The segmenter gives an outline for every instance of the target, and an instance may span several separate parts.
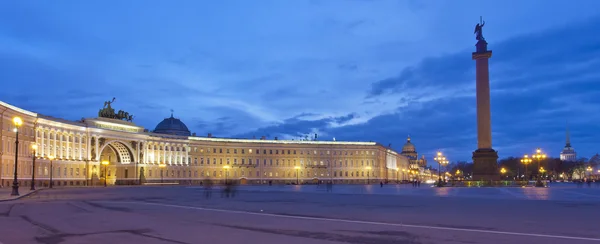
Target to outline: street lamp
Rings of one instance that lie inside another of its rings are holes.
[[[369,173],[371,169],[371,167],[369,166],[366,167],[367,173],[367,184],[371,183],[370,182]]]
[[[593,169],[591,168],[593,167],[589,166],[586,168],[586,171],[588,171],[588,175],[591,179],[591,174]]]
[[[16,133],[15,148],[15,162],[14,173],[14,177],[11,196],[19,196],[19,192],[18,190],[19,186],[17,177],[18,159],[18,148],[19,140],[18,142],[19,129],[23,123],[22,119],[19,117],[14,117],[13,120],[13,124],[15,125],[14,132]]]
[[[222,167],[225,169],[225,184],[227,184],[228,172],[230,168],[230,167],[229,165],[226,165]]]
[[[101,162],[102,166],[103,164],[105,169],[104,172],[104,179],[105,179],[104,183],[104,187],[107,187],[107,166],[109,165],[109,161],[105,160]]]
[[[49,155],[48,158],[50,161],[50,180],[49,187],[52,188],[53,188],[53,160],[56,158],[52,155]]]
[[[299,185],[299,171],[300,167],[299,166],[295,166],[294,169],[296,170],[297,180],[297,185]]]
[[[543,154],[540,148],[536,148],[536,153],[532,155],[532,158],[536,159],[538,164],[538,173],[537,177],[536,186],[543,186],[543,183],[541,182],[540,171],[540,162],[541,160],[546,158],[546,154]]]
[[[442,155],[442,152],[437,152],[437,156],[433,159],[437,162],[438,162],[438,182],[437,186],[440,187],[444,186],[443,185],[442,183],[441,170],[441,165],[444,164],[448,164],[448,161],[447,161],[445,156]]]
[[[163,168],[167,167],[166,166],[166,164],[164,163],[159,163],[159,167],[161,170],[161,185],[163,182]]]
[[[32,146],[31,146],[33,151],[32,162],[32,175],[31,186],[30,190],[33,191],[35,190],[35,168],[36,152],[38,148],[37,144],[32,144]]]
[[[547,171],[542,167],[541,166],[539,170],[542,175],[542,177],[545,175],[543,174]]]
[[[396,181],[398,185],[399,182],[399,173],[400,169],[398,168],[396,168],[396,179],[397,177]]]
[[[501,170],[500,171],[503,176],[504,176],[505,173],[506,175],[507,170],[505,168],[501,168]]]
[[[520,160],[525,166],[525,178],[527,183],[526,184],[527,186],[529,179],[528,180],[527,170],[527,165],[532,162],[532,160],[527,154]]]

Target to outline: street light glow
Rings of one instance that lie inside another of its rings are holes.
[[[109,161],[105,160],[104,160],[100,163],[103,165],[109,165]]]
[[[16,127],[20,127],[21,126],[23,122],[21,118],[19,117],[14,117],[13,120],[13,122]]]

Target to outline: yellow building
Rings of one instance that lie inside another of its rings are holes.
[[[12,119],[19,116],[24,122],[18,129],[18,180],[21,186],[29,186],[34,169],[37,186],[48,186],[52,177],[53,186],[70,186],[99,185],[104,183],[120,185],[146,183],[156,183],[199,184],[206,180],[218,181],[235,180],[243,184],[254,184],[311,183],[332,181],[336,183],[359,184],[408,179],[402,170],[409,168],[409,159],[382,145],[374,142],[319,141],[265,139],[240,139],[218,138],[211,136],[201,137],[191,133],[182,121],[172,116],[165,119],[151,132],[133,123],[132,117],[122,110],[116,114],[110,105],[113,101],[106,101],[97,118],[83,119],[79,121],[69,121],[55,118],[28,111],[0,101],[0,135],[1,139],[0,154],[0,175],[3,187],[11,186],[14,176],[16,127]],[[33,151],[33,145],[37,145],[37,151]],[[32,167],[35,153],[35,169]]]

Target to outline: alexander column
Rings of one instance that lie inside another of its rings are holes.
[[[492,51],[487,49],[487,43],[482,34],[482,29],[486,22],[481,21],[475,26],[476,41],[476,52],[472,52],[472,59],[476,61],[476,90],[478,149],[474,152],[472,158],[474,163],[473,176],[473,180],[498,180],[499,176],[497,170],[497,164],[498,154],[492,147],[491,113],[490,108],[490,96],[489,73],[489,67],[488,60],[492,55]]]

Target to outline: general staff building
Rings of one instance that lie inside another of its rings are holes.
[[[111,185],[152,184],[199,184],[207,180],[222,182],[229,180],[245,184],[310,184],[331,181],[337,184],[358,184],[410,180],[419,178],[418,168],[425,164],[424,158],[419,159],[409,138],[401,154],[376,142],[298,140],[283,140],[262,138],[248,139],[216,138],[209,134],[205,137],[192,135],[186,125],[172,115],[160,122],[152,132],[132,122],[132,117],[122,111],[115,113],[109,100],[96,117],[73,121],[55,118],[22,109],[13,105],[0,101],[0,136],[1,140],[0,153],[1,158],[0,173],[3,187],[12,185],[15,166],[15,145],[18,145],[17,174],[20,186],[29,186],[34,173],[36,186],[49,186],[51,179],[54,186],[85,186],[106,184]],[[20,127],[14,123],[16,116],[22,120]]]

